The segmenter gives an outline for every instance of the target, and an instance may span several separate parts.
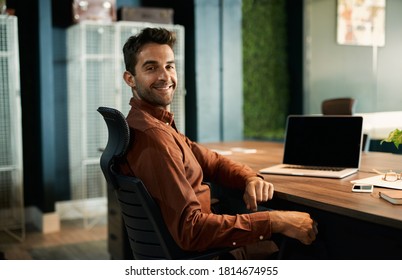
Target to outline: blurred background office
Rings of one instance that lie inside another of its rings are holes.
[[[121,8],[146,8],[163,9],[171,16],[170,26],[182,31],[182,80],[183,90],[179,118],[182,129],[189,137],[200,142],[210,142],[250,139],[282,141],[288,114],[320,114],[322,100],[340,97],[350,97],[356,100],[355,113],[365,115],[366,130],[374,132],[370,139],[380,140],[384,133],[401,126],[402,80],[399,76],[402,71],[402,57],[398,54],[402,47],[401,28],[402,1],[397,0],[375,1],[291,0],[270,1],[266,0],[116,0],[103,7],[111,11],[111,18],[95,20],[99,27],[115,26],[122,19]],[[42,232],[53,232],[59,230],[60,219],[79,217],[83,212],[79,205],[72,203],[74,188],[71,176],[76,167],[82,173],[83,168],[71,166],[76,151],[82,152],[82,147],[73,144],[69,111],[72,106],[80,106],[81,102],[71,104],[69,89],[78,83],[79,78],[69,79],[74,71],[69,70],[73,59],[68,54],[72,47],[82,47],[85,53],[84,40],[72,44],[68,34],[75,31],[81,34],[78,28],[90,28],[74,16],[73,4],[87,5],[98,1],[46,0],[7,0],[5,12],[17,18],[17,30],[19,66],[21,128],[22,158],[21,166],[23,206],[26,210],[25,220],[36,224]],[[345,3],[367,5],[376,16],[370,18],[384,19],[383,44],[372,43],[364,44],[338,41],[339,22],[345,19],[340,10]],[[80,177],[84,185],[96,185],[96,193],[87,190],[82,198],[90,200],[95,210],[106,203],[103,179],[97,162],[106,134],[106,127],[99,125],[99,134],[83,137],[83,143],[93,136],[99,149],[82,161],[96,171]],[[94,88],[112,96],[116,94],[114,86],[121,83],[121,71],[111,71],[112,75],[103,76]],[[119,88],[121,111],[126,114],[131,93],[128,88]],[[104,105],[101,98],[90,108],[103,124],[96,112],[97,107]],[[111,31],[111,37],[105,41],[111,47],[115,42],[116,31]],[[107,60],[104,56],[98,63],[104,68]],[[86,76],[83,80],[89,83],[97,77]],[[373,142],[373,149],[382,147]],[[79,121],[83,119],[80,114],[75,116]],[[113,59],[120,59],[118,51]],[[78,137],[86,134],[79,130]]]

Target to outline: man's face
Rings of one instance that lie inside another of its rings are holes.
[[[144,46],[138,55],[137,59],[137,63],[135,67],[134,86],[134,94],[136,93],[139,98],[155,106],[167,109],[168,106],[172,101],[177,84],[177,77],[174,59],[174,54],[172,49],[167,45],[162,45],[154,43],[151,43]]]

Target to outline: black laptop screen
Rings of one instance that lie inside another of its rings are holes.
[[[342,167],[359,168],[362,138],[362,127],[363,119],[359,116],[289,116],[287,122],[284,157],[283,163],[287,164],[291,164],[315,166]]]

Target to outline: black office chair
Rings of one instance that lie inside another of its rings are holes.
[[[328,99],[323,101],[321,106],[322,114],[325,115],[353,115],[355,112],[356,100],[352,98],[335,98],[331,99]],[[363,136],[362,147],[362,151],[368,151],[369,149],[370,138],[368,134],[364,133]]]
[[[107,145],[101,156],[100,165],[109,187],[114,189],[120,207],[132,252],[135,259],[211,259],[217,256],[228,256],[229,251],[234,248],[228,248],[216,249],[203,252],[190,252],[182,250],[175,242],[167,228],[160,211],[159,207],[149,193],[141,180],[135,177],[131,177],[118,174],[114,168],[114,162],[125,154],[132,136],[125,118],[120,111],[112,108],[104,107],[99,107],[98,111],[103,117],[107,125],[109,135]]]

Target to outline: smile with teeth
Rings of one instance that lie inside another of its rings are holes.
[[[174,84],[169,84],[171,85],[164,85],[154,86],[155,89],[160,90],[167,90],[171,88],[173,88]]]

